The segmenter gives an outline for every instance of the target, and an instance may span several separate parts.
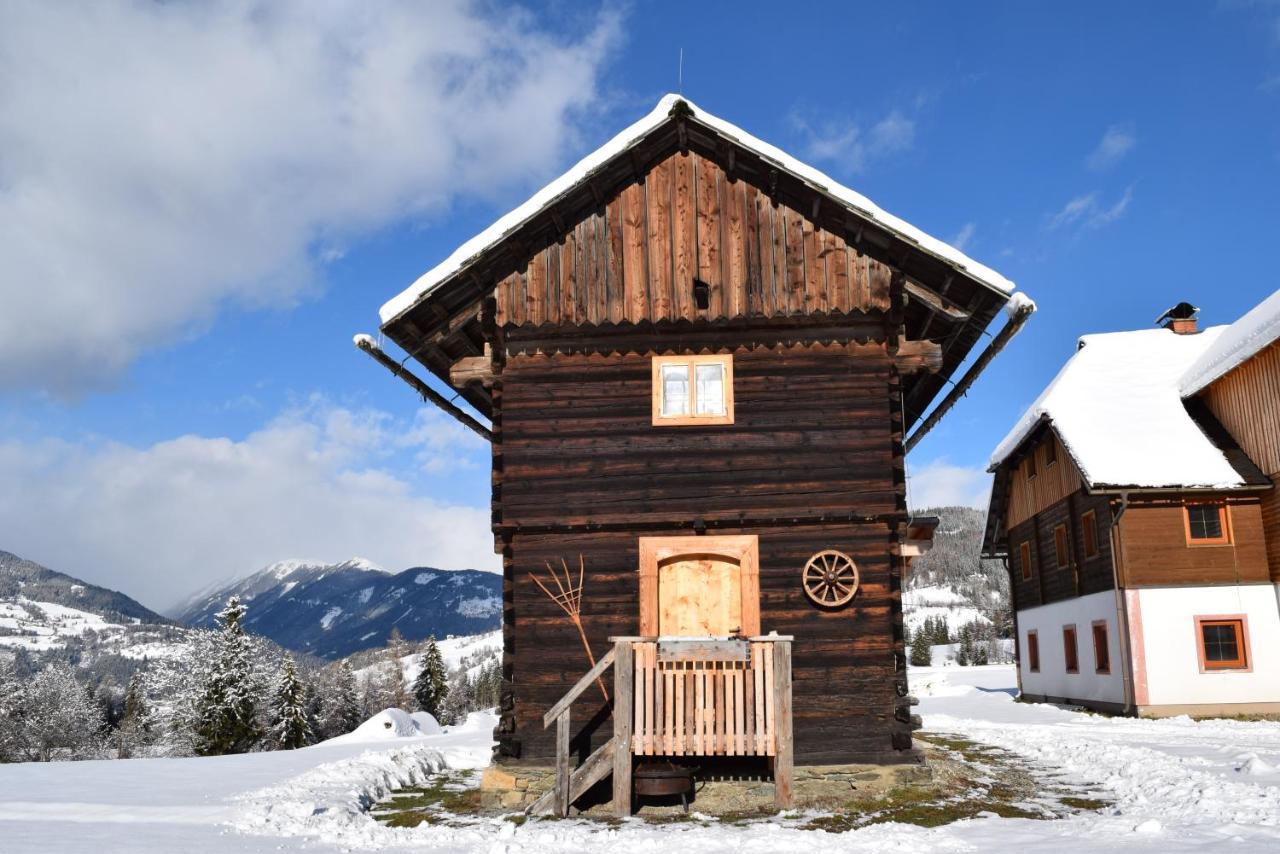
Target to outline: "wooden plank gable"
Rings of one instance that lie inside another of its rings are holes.
[[[561,240],[542,248],[496,286],[498,324],[505,326],[556,324],[595,325],[663,321],[887,311],[891,268],[851,247],[842,236],[823,229],[800,211],[770,199],[765,190],[730,176],[717,162],[699,154],[676,152],[652,166],[642,180],[627,185],[580,222],[569,227]],[[708,308],[698,309],[692,291],[695,278],[708,285]]]

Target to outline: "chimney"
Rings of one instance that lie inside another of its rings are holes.
[[[1190,303],[1183,301],[1164,312],[1155,322],[1177,334],[1193,334],[1197,332],[1197,316],[1199,309]]]

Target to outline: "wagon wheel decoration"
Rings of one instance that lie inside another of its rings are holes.
[[[856,593],[859,583],[859,573],[855,563],[847,554],[834,550],[823,550],[813,555],[806,564],[802,573],[802,581],[805,592],[812,601],[821,606],[828,607],[837,607],[847,604]]]

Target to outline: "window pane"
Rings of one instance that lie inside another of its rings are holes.
[[[725,409],[724,367],[720,364],[701,364],[696,366],[696,392],[695,396],[696,414],[701,415],[724,415]]]
[[[1236,628],[1234,624],[1203,624],[1202,629],[1206,661],[1237,661],[1241,658],[1238,647]]]
[[[1201,505],[1191,505],[1187,506],[1190,535],[1192,539],[1219,539],[1223,538],[1220,509],[1217,505]]]
[[[687,365],[662,365],[662,415],[666,417],[689,415],[689,374]]]

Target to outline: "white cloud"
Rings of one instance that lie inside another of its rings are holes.
[[[403,218],[439,212],[459,192],[485,194],[545,175],[572,140],[576,117],[597,101],[597,79],[619,37],[618,20],[610,12],[582,21],[586,30],[577,37],[553,35],[526,11],[457,0],[382,3],[231,0],[220,3],[115,2],[6,4],[0,31],[0,299],[0,387],[32,386],[70,394],[109,383],[145,349],[199,330],[225,306],[287,306],[315,291],[320,265],[339,256],[348,240]]]
[[[957,249],[964,251],[971,241],[976,231],[976,224],[972,222],[967,222],[948,242]]]
[[[914,140],[914,122],[895,109],[867,130],[850,121],[826,121],[816,124],[799,114],[793,114],[791,118],[792,125],[804,138],[804,154],[810,160],[835,162],[850,172],[861,172],[870,161],[910,148]]]
[[[1129,185],[1118,199],[1109,205],[1103,203],[1099,193],[1095,191],[1073,198],[1061,209],[1049,218],[1048,228],[1052,230],[1064,227],[1077,226],[1089,228],[1099,228],[1118,220],[1126,211],[1133,198],[1133,185]]]
[[[335,561],[360,555],[392,570],[426,564],[447,568],[499,569],[493,550],[488,507],[461,506],[424,497],[411,482],[410,457],[434,473],[488,461],[485,443],[443,416],[425,408],[409,423],[375,410],[350,410],[315,399],[278,417],[242,440],[189,435],[139,448],[116,443],[0,441],[0,517],[6,526],[0,547],[91,582],[118,589],[153,606],[168,606],[198,589],[283,558],[303,556]]]
[[[1102,170],[1115,164],[1136,146],[1137,142],[1136,134],[1132,126],[1124,125],[1114,125],[1108,128],[1095,148],[1086,159],[1086,165],[1092,170]]]
[[[943,458],[936,458],[921,466],[908,466],[908,499],[911,510],[922,510],[933,507],[952,506],[965,506],[983,509],[987,507],[991,483],[990,475],[981,469],[954,465]]]

